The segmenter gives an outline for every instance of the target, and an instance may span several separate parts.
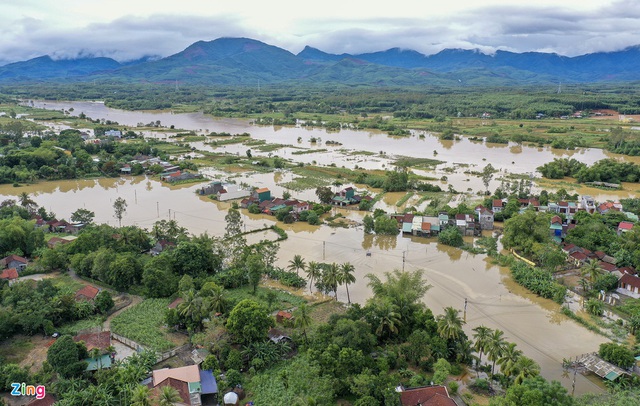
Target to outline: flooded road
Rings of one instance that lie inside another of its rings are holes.
[[[559,306],[529,293],[511,281],[507,270],[490,264],[484,255],[472,255],[456,249],[439,245],[429,239],[363,235],[362,228],[334,229],[327,226],[310,226],[306,224],[280,225],[288,232],[289,238],[282,242],[277,265],[285,267],[295,254],[301,254],[306,261],[349,262],[355,265],[357,282],[350,289],[352,301],[364,304],[372,294],[366,283],[365,274],[372,273],[382,277],[386,271],[402,267],[404,253],[406,270],[425,269],[425,277],[433,287],[426,295],[425,302],[436,314],[442,313],[443,307],[450,306],[460,309],[464,307],[464,298],[468,300],[466,333],[471,336],[471,329],[482,324],[505,331],[505,336],[541,365],[543,377],[562,381],[566,388],[571,388],[571,378],[562,376],[562,359],[597,350],[598,345],[607,340],[580,326],[559,313]],[[35,202],[56,213],[59,218],[67,218],[78,208],[86,208],[95,212],[95,221],[117,225],[112,205],[115,198],[122,197],[129,203],[122,224],[150,228],[157,219],[175,218],[180,224],[195,234],[206,232],[214,236],[223,236],[226,210],[231,206],[194,194],[199,185],[169,187],[155,180],[142,176],[113,179],[58,181],[20,187],[0,185],[0,199],[15,198],[22,192],[29,193]],[[243,210],[243,219],[247,230],[255,230],[275,223],[274,218],[264,215],[250,215]],[[603,387],[599,382],[577,375],[576,394],[601,391]],[[339,210],[347,217],[360,222],[363,215],[357,211]],[[251,241],[269,237],[268,233],[260,232],[251,237]],[[339,300],[346,301],[346,290],[341,286],[338,291]]]

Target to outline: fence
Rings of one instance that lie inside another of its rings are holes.
[[[187,348],[190,347],[190,344],[186,344],[179,347],[173,349],[169,351],[159,354],[157,360],[158,363],[163,361],[169,358],[174,356],[181,351],[182,351]]]
[[[115,333],[111,332],[111,337],[116,340],[128,346],[133,349],[134,349],[138,352],[141,352],[147,349],[147,348],[132,340],[119,335]]]

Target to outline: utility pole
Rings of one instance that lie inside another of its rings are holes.
[[[168,209],[168,217],[170,221],[171,219],[171,209]]]
[[[157,202],[157,216],[159,219],[159,202]]]
[[[464,300],[464,321],[466,324],[467,309],[467,305],[468,301],[466,297]]]
[[[402,254],[402,270],[404,273],[405,267],[405,252],[407,251],[403,251]]]
[[[323,260],[325,260],[325,253],[326,245],[326,241],[323,241]]]

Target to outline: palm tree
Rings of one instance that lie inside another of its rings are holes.
[[[29,194],[25,192],[22,192],[18,197],[19,200],[22,207],[28,208],[30,206],[37,206],[36,202],[30,198]]]
[[[473,349],[478,352],[479,356],[479,365],[482,361],[482,355],[486,350],[488,345],[488,341],[492,331],[491,329],[483,325],[482,325],[473,329],[474,332],[473,337],[475,341]],[[476,370],[477,373],[477,367]]]
[[[98,348],[93,348],[90,352],[90,356],[91,358],[96,360],[98,364],[98,369],[101,369],[102,367],[100,349]]]
[[[299,275],[299,271],[301,268],[304,272],[304,270],[306,266],[305,262],[301,255],[295,255],[293,259],[289,261],[289,264],[288,269],[291,271],[295,270],[297,275]]]
[[[532,359],[525,356],[520,356],[514,367],[516,374],[514,382],[516,384],[521,384],[523,380],[530,377],[534,377],[540,374],[540,366]]]
[[[294,323],[295,327],[302,329],[303,335],[305,338],[305,342],[308,343],[306,332],[307,327],[308,328],[312,321],[309,312],[309,310],[305,303],[303,303],[293,312],[294,318]]]
[[[588,276],[592,284],[598,279],[601,274],[602,270],[598,260],[594,259],[590,259],[586,265],[582,268],[581,272],[583,276]]]
[[[348,299],[348,304],[350,304],[350,296],[348,288],[349,284],[355,283],[356,279],[354,274],[355,268],[351,263],[347,262],[340,265],[340,282],[345,285],[346,290]]]
[[[313,281],[318,279],[321,277],[322,273],[322,269],[319,263],[318,263],[314,261],[310,261],[305,271],[310,281],[310,292],[312,291]]]
[[[164,386],[160,392],[158,406],[172,406],[181,401],[182,400],[178,391],[174,388],[170,386]]]
[[[490,335],[487,346],[486,351],[488,355],[489,360],[493,362],[491,372],[493,377],[496,361],[502,356],[506,344],[506,340],[504,337],[504,332],[500,330],[496,329]]]
[[[507,343],[501,356],[497,361],[497,363],[500,367],[502,373],[507,377],[512,375],[515,369],[515,366],[519,359],[523,354],[521,350],[516,349],[516,343]]]
[[[464,322],[459,315],[460,311],[452,307],[445,307],[445,314],[437,316],[437,331],[441,338],[447,340],[451,339],[456,341],[460,336],[462,332],[462,326]]]
[[[322,278],[325,286],[329,287],[334,293],[335,300],[337,300],[337,288],[339,284],[340,280],[340,273],[339,266],[337,263],[327,264],[322,274]]]
[[[377,336],[382,337],[387,331],[389,335],[398,333],[398,326],[401,324],[399,314],[397,311],[397,307],[386,299],[385,301],[377,304],[374,311],[377,319],[378,325],[375,332]]]
[[[131,396],[131,406],[151,406],[151,401],[149,400],[150,394],[150,389],[146,386],[142,385],[138,385],[133,388]]]
[[[189,325],[194,326],[198,329],[201,322],[202,312],[202,298],[197,295],[193,289],[189,290],[183,297],[184,301],[178,305],[178,311],[181,316],[190,321]]]

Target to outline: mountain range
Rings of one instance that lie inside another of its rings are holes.
[[[502,86],[547,83],[625,82],[640,80],[640,45],[619,51],[594,53],[575,57],[535,52],[518,53],[499,51],[492,55],[484,54],[476,50],[446,49],[436,54],[427,56],[416,51],[394,48],[378,52],[358,54],[331,54],[308,46],[296,55],[284,49],[249,38],[221,38],[211,41],[198,41],[180,52],[164,58],[145,58],[124,63],[105,57],[57,60],[45,56],[0,66],[0,84],[47,82],[120,81],[125,82],[174,82],[205,85],[308,84],[330,84],[393,86],[438,85],[498,85]]]

